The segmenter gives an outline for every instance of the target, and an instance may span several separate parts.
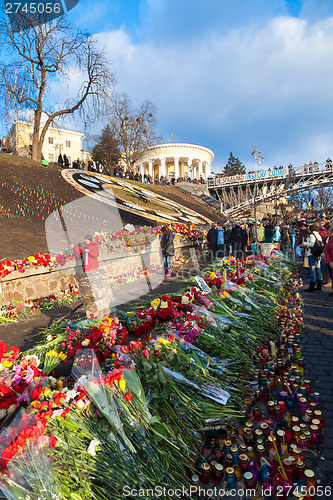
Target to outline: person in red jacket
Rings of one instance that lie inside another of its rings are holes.
[[[329,224],[329,233],[330,235],[328,239],[326,244],[325,255],[325,263],[327,267],[330,277],[332,281],[332,290],[333,288],[333,217],[331,217]]]
[[[81,249],[73,245],[71,245],[72,248],[77,257],[81,257],[83,266],[83,272],[88,272],[98,270],[98,266],[99,246],[93,239],[92,235],[86,235],[84,239],[84,243]]]

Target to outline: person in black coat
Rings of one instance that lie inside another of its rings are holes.
[[[273,239],[274,232],[272,224],[269,222],[267,222],[265,226],[265,242],[268,243],[272,243]]]
[[[216,256],[217,248],[217,239],[218,231],[215,225],[213,224],[211,228],[209,230],[206,237],[208,242],[208,246],[211,253],[211,256],[212,258]]]
[[[237,258],[241,257],[242,250],[243,232],[243,231],[239,223],[236,223],[233,227],[231,231],[232,248],[233,252],[233,256]]]
[[[162,236],[161,241],[162,255],[163,255],[165,275],[169,277],[172,273],[172,267],[171,258],[174,254],[174,232],[164,226],[161,229]]]

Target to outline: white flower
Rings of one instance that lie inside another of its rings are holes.
[[[51,416],[52,419],[54,419],[58,416],[61,416],[64,410],[62,409],[57,409],[59,410],[55,410]]]
[[[182,302],[181,300],[182,304],[186,305],[184,304],[189,304],[190,300],[187,296],[183,296],[182,298]]]
[[[80,401],[77,401],[77,407],[80,409],[84,408],[85,404],[82,400],[78,400]]]
[[[93,439],[90,443],[86,452],[92,456],[96,456],[96,447],[100,445],[100,441],[95,439]]]
[[[89,346],[90,341],[88,340],[86,340],[82,342],[82,346],[85,347]]]
[[[68,390],[66,396],[66,402],[67,404],[70,400],[76,398],[74,397],[78,394],[74,389],[72,390]]]
[[[53,338],[51,334],[47,336],[47,340],[48,342],[52,341]]]

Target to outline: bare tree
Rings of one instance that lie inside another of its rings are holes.
[[[33,136],[32,157],[36,160],[40,160],[45,135],[50,125],[54,125],[59,118],[78,112],[85,124],[93,121],[103,110],[105,99],[110,96],[113,79],[108,63],[93,37],[79,31],[75,32],[65,16],[61,16],[55,19],[38,24],[35,19],[24,16],[19,30],[15,30],[10,22],[4,16],[0,20],[1,57],[0,72],[0,81],[3,94],[2,101],[6,106],[7,110],[20,109],[30,109],[33,113]],[[81,82],[74,98],[70,97],[69,92],[60,103],[56,102],[52,89],[63,84],[70,85],[70,74],[74,67],[79,75]],[[45,113],[47,121],[42,125],[41,119]]]
[[[161,138],[156,135],[156,107],[151,101],[145,100],[139,109],[134,109],[130,97],[124,93],[122,94],[114,93],[111,98],[111,104],[108,112],[110,120],[110,125],[116,139],[120,145],[127,167],[131,168],[133,164],[142,154],[148,147],[161,141]]]
[[[318,210],[322,210],[326,212],[331,209],[331,208],[333,204],[333,188],[331,187],[321,187],[316,189],[317,192],[315,198],[315,206]]]

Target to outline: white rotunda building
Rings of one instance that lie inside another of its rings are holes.
[[[146,149],[142,155],[134,164],[135,171],[144,176],[144,174],[150,175],[154,180],[162,176],[168,179],[177,178],[186,178],[207,180],[211,173],[211,164],[214,158],[214,153],[209,149],[198,145],[185,143],[162,143],[164,144],[153,145]]]

